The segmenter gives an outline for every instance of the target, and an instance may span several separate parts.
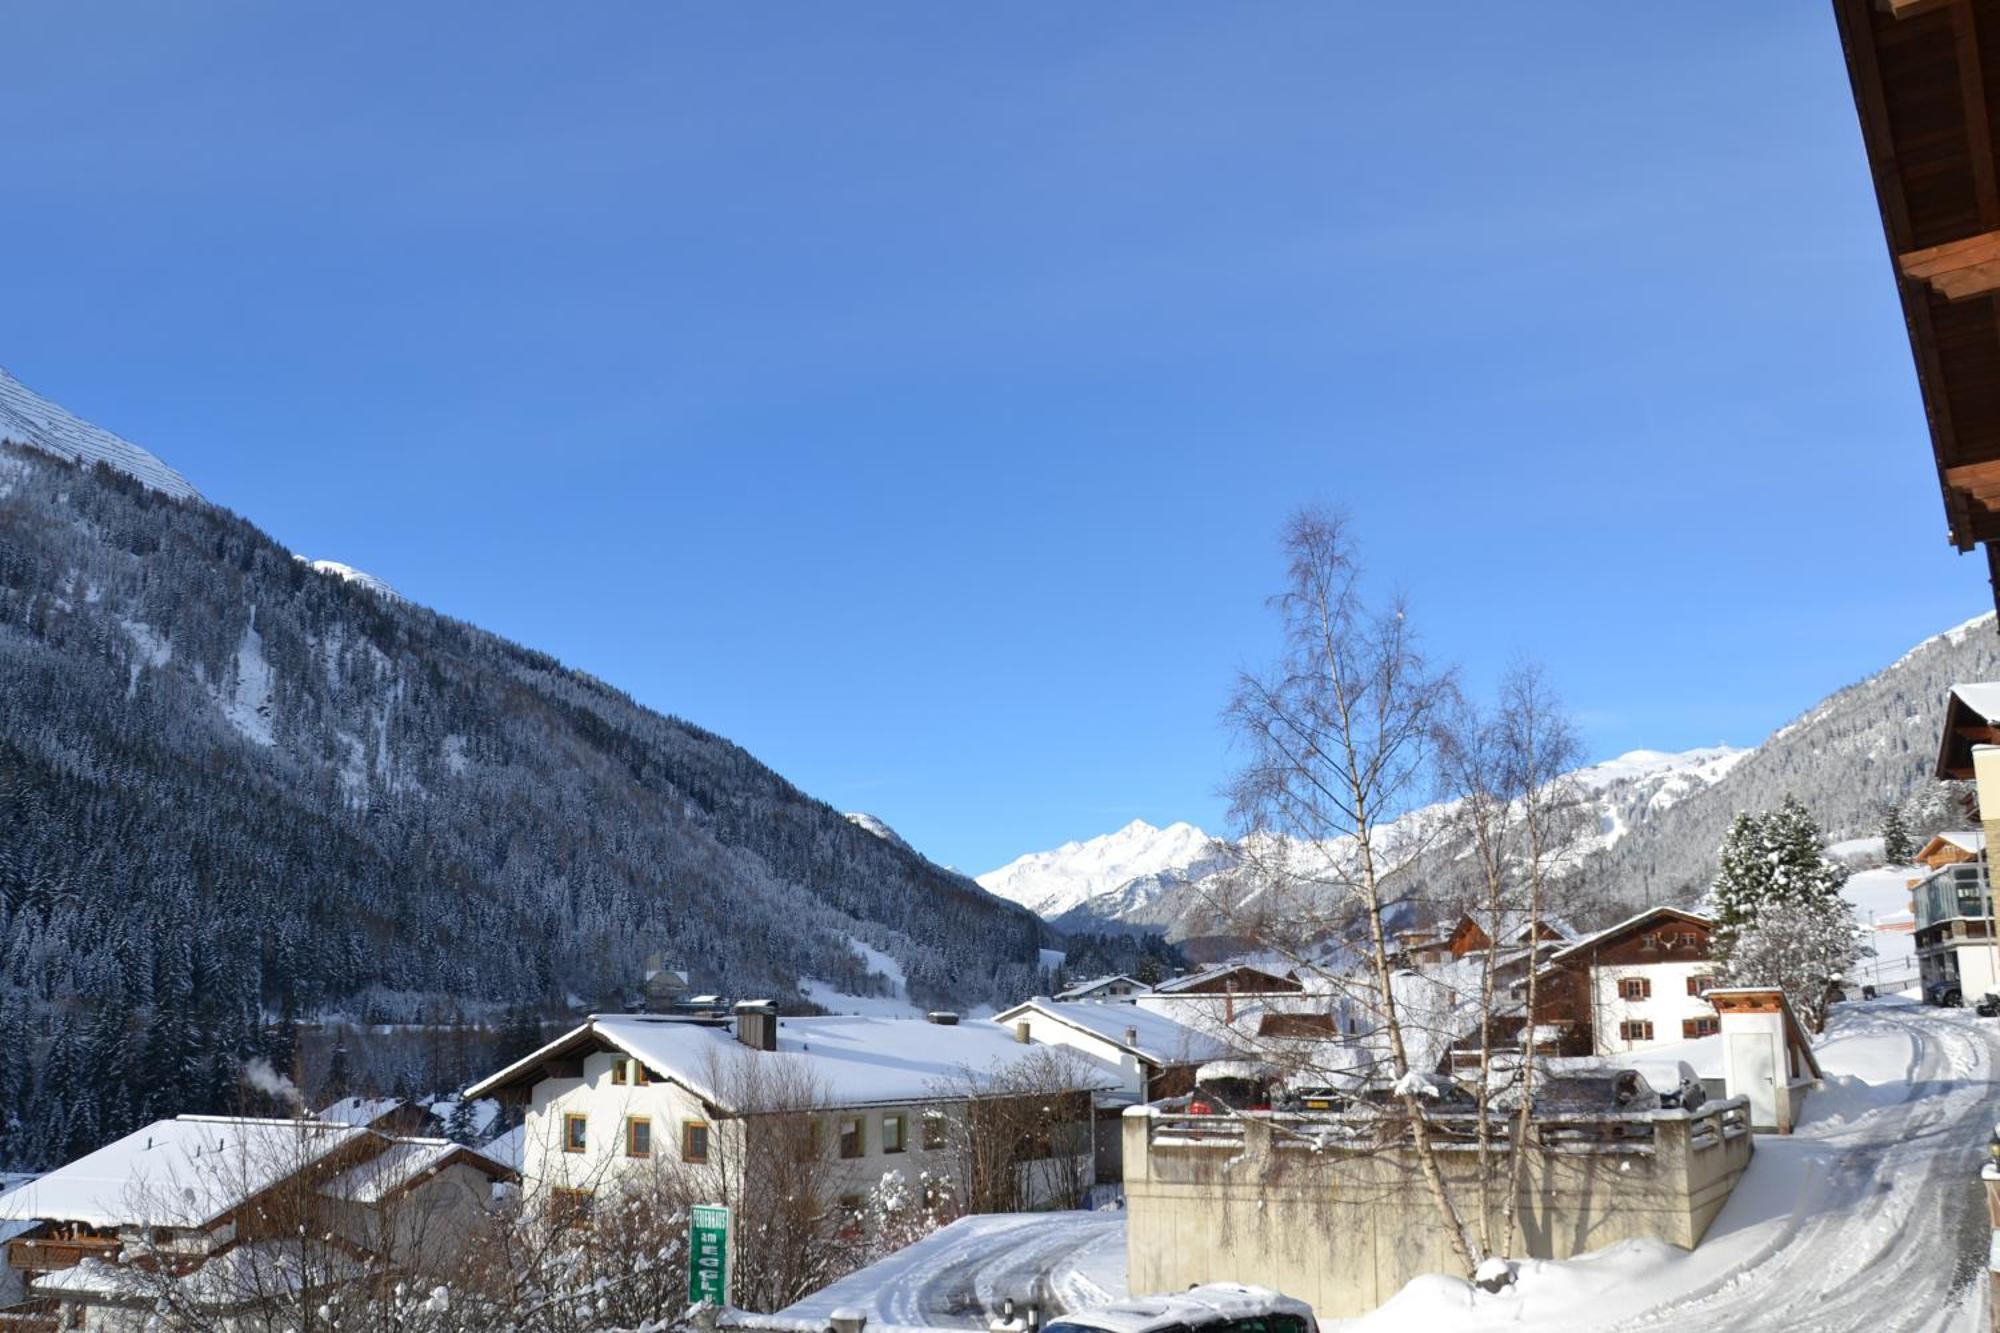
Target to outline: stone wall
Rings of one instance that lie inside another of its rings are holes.
[[[1421,1273],[1462,1271],[1410,1148],[1363,1151],[1328,1138],[1332,1122],[1292,1116],[1194,1117],[1138,1106],[1124,1116],[1129,1280],[1133,1293],[1173,1291],[1207,1281],[1236,1281],[1268,1286],[1311,1303],[1322,1320],[1370,1311]],[[1590,1121],[1539,1124],[1526,1166],[1520,1210],[1523,1238],[1514,1257],[1564,1258],[1632,1237],[1651,1237],[1689,1248],[1697,1245],[1745,1170],[1752,1150],[1744,1103],[1735,1098],[1694,1112],[1658,1111]],[[1479,1209],[1479,1159],[1470,1149],[1448,1149],[1444,1156],[1453,1194],[1469,1214]],[[1494,1180],[1488,1199],[1497,1234],[1504,1180]]]

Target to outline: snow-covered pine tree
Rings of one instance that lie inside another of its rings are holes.
[[[1747,812],[1738,812],[1718,852],[1718,871],[1711,885],[1708,906],[1717,923],[1716,942],[1718,954],[1726,952],[1727,944],[1746,923],[1754,918],[1764,893],[1761,856],[1763,839],[1762,818]]]
[[[1848,872],[1824,853],[1824,833],[1803,805],[1788,794],[1777,810],[1761,815],[1739,812],[1719,852],[1719,868],[1710,890],[1709,906],[1717,921],[1715,955],[1725,963],[1746,931],[1777,903],[1798,903],[1823,911],[1834,907],[1843,926],[1852,918],[1838,894]]]
[[[1855,924],[1843,902],[1839,911],[1829,911],[1825,904],[1800,898],[1768,903],[1757,918],[1743,927],[1736,940],[1734,950],[1724,967],[1725,978],[1730,985],[1776,986],[1783,990],[1803,1022],[1816,1032],[1824,1029],[1829,986],[1849,970],[1859,953]]]
[[[476,1140],[477,1134],[469,1101],[461,1097],[454,1105],[445,1123],[445,1136],[453,1142],[464,1145],[470,1145]]]
[[[1881,834],[1883,841],[1883,856],[1888,865],[1907,865],[1912,861],[1916,850],[1907,821],[1899,804],[1892,803],[1885,808],[1881,825]]]

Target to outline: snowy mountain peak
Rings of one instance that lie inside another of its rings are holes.
[[[101,462],[172,498],[198,501],[204,498],[183,476],[145,449],[84,420],[30,390],[4,368],[0,366],[0,439],[33,448],[85,466]]]
[[[844,815],[847,820],[877,837],[903,849],[910,850],[910,844],[889,825],[878,817],[865,812],[849,812]]]
[[[1714,781],[1752,752],[1748,748],[1717,745],[1676,752],[1638,749],[1578,770],[1574,775],[1577,781],[1589,790],[1601,790],[1620,782],[1663,777],[1684,773],[1697,777],[1705,783]]]
[[[339,562],[321,559],[313,560],[303,556],[295,557],[306,563],[316,572],[343,580],[386,598],[400,601],[405,599],[388,583],[370,574]]]
[[[1120,888],[1135,880],[1184,869],[1210,855],[1215,841],[1197,826],[1180,821],[1161,828],[1137,818],[1115,832],[1083,841],[1072,841],[1050,851],[1029,854],[976,878],[978,883],[996,895],[1022,904],[1046,918],[1056,917],[1094,897]]]

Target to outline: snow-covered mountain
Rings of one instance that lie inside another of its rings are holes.
[[[1117,892],[1138,881],[1192,872],[1210,862],[1227,861],[1227,852],[1209,835],[1190,823],[1176,822],[1161,829],[1137,818],[1119,830],[1083,841],[1073,841],[1049,851],[1028,854],[976,878],[978,883],[992,893],[1025,906],[1051,921],[1100,896]]]
[[[318,573],[324,574],[365,589],[383,597],[402,601],[401,595],[384,580],[341,562],[323,559],[311,559],[302,556],[297,557]]]
[[[1129,927],[1160,929],[1175,939],[1187,936],[1191,909],[1228,898],[1228,877],[1238,864],[1235,848],[1184,822],[1161,828],[1136,820],[1116,832],[1022,857],[977,879],[989,891],[1023,904],[1065,930]],[[1579,852],[1605,851],[1684,799],[1721,781],[1750,751],[1725,745],[1678,752],[1636,750],[1577,771],[1573,776],[1587,794],[1596,814],[1592,832]],[[1426,806],[1384,830],[1392,839],[1401,825],[1415,828],[1432,824],[1446,812],[1444,806]]]
[[[0,440],[25,445],[86,466],[100,462],[176,499],[201,500],[200,493],[179,473],[147,450],[83,419],[29,389],[4,368],[0,366]]]
[[[913,850],[910,844],[888,824],[878,817],[866,812],[849,812],[844,816],[850,822],[887,842],[905,850]]]
[[[1594,806],[1595,828],[1575,848],[1576,860],[1609,908],[1698,900],[1712,874],[1716,849],[1736,812],[1774,809],[1788,794],[1800,798],[1833,840],[1875,833],[1886,803],[1903,803],[1913,826],[1922,826],[1941,789],[1929,777],[1946,692],[1954,682],[2000,678],[2000,641],[1990,612],[1923,640],[1882,670],[1827,697],[1750,749],[1721,745],[1676,752],[1637,750],[1585,768],[1574,775]],[[1227,898],[1222,888],[1231,860],[1227,849],[1190,828],[1179,839],[1137,823],[1117,833],[1026,856],[979,879],[988,888],[1040,912],[1061,928],[1147,927],[1184,939],[1191,905]],[[1406,818],[1431,819],[1440,809],[1428,806]]]
[[[237,1069],[269,1055],[269,1016],[373,1015],[387,1025],[449,1012],[558,1018],[572,1010],[625,1008],[651,953],[690,961],[699,987],[743,995],[843,997],[963,1011],[1032,993],[1049,968],[1046,924],[809,796],[725,738],[651,709],[556,660],[394,596],[345,569],[312,569],[248,522],[209,503],[175,502],[47,442],[89,440],[107,462],[107,439],[8,383],[10,443],[0,444],[0,960],[0,1168],[66,1161],[156,1116],[226,1106]],[[440,1087],[470,1071],[423,1052],[395,1078]],[[116,458],[149,486],[174,483],[136,450]]]

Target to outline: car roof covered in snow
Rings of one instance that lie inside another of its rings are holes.
[[[466,1096],[484,1097],[512,1084],[540,1082],[543,1062],[606,1045],[643,1062],[654,1073],[678,1083],[708,1102],[733,1111],[725,1084],[749,1060],[779,1060],[809,1081],[817,1098],[832,1106],[917,1102],[984,1084],[1025,1061],[1046,1056],[1048,1049],[1019,1043],[1011,1029],[984,1019],[943,1024],[923,1019],[840,1016],[778,1019],[776,1052],[755,1051],[737,1041],[730,1028],[650,1015],[597,1015],[545,1047],[467,1089]],[[1078,1090],[1109,1090],[1123,1085],[1120,1075],[1108,1065],[1080,1056]]]
[[[995,1023],[1013,1024],[1032,1012],[1099,1038],[1157,1065],[1194,1063],[1221,1058],[1236,1049],[1216,1034],[1182,1022],[1171,1015],[1124,1002],[1088,1001],[1063,1001],[1037,997],[995,1016]]]
[[[1270,1289],[1233,1283],[1210,1283],[1176,1293],[1132,1298],[1067,1314],[1052,1323],[1083,1325],[1113,1333],[1143,1333],[1175,1326],[1194,1328],[1221,1321],[1248,1318],[1270,1313],[1291,1314],[1313,1324],[1309,1305]]]
[[[333,1152],[373,1136],[367,1129],[318,1121],[184,1116],[154,1123],[0,1196],[0,1220],[30,1218],[74,1222],[96,1227],[145,1226],[180,1228],[205,1226]]]

